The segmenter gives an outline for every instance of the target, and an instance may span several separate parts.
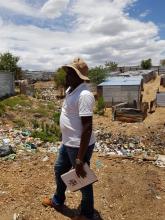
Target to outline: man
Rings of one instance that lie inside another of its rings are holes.
[[[56,191],[52,199],[48,199],[46,198],[43,202],[44,205],[53,207],[57,210],[60,210],[64,203],[65,199],[65,194],[66,186],[61,179],[61,175],[69,171],[73,167],[75,167],[76,172],[79,177],[85,177],[86,174],[83,168],[83,164],[86,162],[90,165],[90,159],[92,155],[93,150],[95,141],[94,135],[92,131],[92,120],[94,101],[95,103],[93,94],[89,91],[85,81],[89,81],[88,74],[88,67],[86,63],[80,58],[75,58],[72,64],[64,66],[66,73],[66,83],[68,87],[66,91],[66,97],[63,104],[60,119],[60,124],[62,135],[62,143],[57,160],[55,164],[55,168],[56,184],[57,186]],[[93,188],[91,184],[81,189],[82,195],[81,207],[81,211],[80,216],[75,217],[74,220],[85,220],[92,219],[94,211]]]

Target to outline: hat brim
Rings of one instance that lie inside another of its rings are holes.
[[[68,67],[72,68],[73,69],[74,69],[77,74],[81,79],[86,81],[90,81],[90,79],[86,76],[82,75],[80,71],[72,65],[65,65],[61,67],[65,70],[67,70]]]

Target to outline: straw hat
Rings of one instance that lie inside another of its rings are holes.
[[[68,67],[73,68],[79,77],[84,80],[89,81],[90,79],[88,77],[88,67],[84,60],[81,58],[75,58],[71,64],[65,65],[62,67],[66,70],[66,72]]]

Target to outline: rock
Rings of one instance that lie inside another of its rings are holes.
[[[165,167],[165,155],[158,155],[158,157],[156,161],[155,160],[155,165],[159,167]]]
[[[11,146],[7,146],[3,147],[5,146],[0,146],[0,157],[4,157],[9,155],[15,153]]]

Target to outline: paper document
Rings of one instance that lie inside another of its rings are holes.
[[[86,186],[97,181],[98,180],[96,175],[95,174],[89,167],[87,163],[84,164],[84,169],[86,172],[86,177],[82,178],[83,177],[78,177],[75,171],[75,169],[73,169],[66,173],[62,175],[61,176],[62,179],[66,185],[68,190],[72,191],[73,192],[78,190],[84,187],[85,186]]]

